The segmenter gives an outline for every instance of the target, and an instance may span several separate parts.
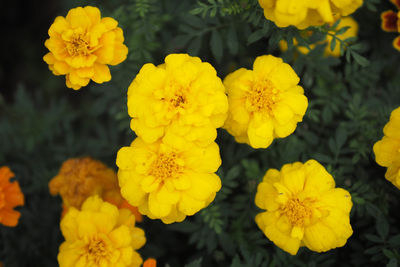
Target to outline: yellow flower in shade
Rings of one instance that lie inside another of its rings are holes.
[[[183,137],[185,141],[195,142],[199,145],[206,146],[215,140],[217,133],[215,129],[222,126],[227,116],[228,105],[224,87],[214,68],[209,63],[203,62],[197,57],[192,57],[186,54],[170,54],[165,59],[165,63],[158,66],[149,63],[144,65],[129,87],[128,92],[128,111],[131,118],[131,129],[146,142],[150,143],[154,142],[165,135],[166,139],[175,139]]]
[[[273,169],[268,170],[262,181],[258,186],[255,201],[256,205],[267,211],[257,215],[255,219],[258,226],[273,243],[290,254],[295,255],[301,246],[305,246],[313,251],[324,252],[334,248],[344,246],[353,232],[350,223],[349,214],[352,207],[351,197],[348,191],[340,188],[335,188],[335,182],[333,178],[320,163],[314,160],[310,160],[303,164],[299,162],[284,165],[280,171]]]
[[[11,178],[14,177],[14,173],[6,166],[2,166],[4,167],[0,167],[0,224],[11,227],[15,227],[18,223],[21,213],[13,209],[16,208],[14,207],[24,205],[24,196],[20,188],[18,181],[9,182]]]
[[[381,14],[381,18],[382,22],[381,26],[384,31],[389,32],[396,32],[400,33],[400,0],[391,0],[392,3],[396,6],[399,11],[397,13],[391,10],[386,11],[382,13]],[[394,39],[393,44],[394,48],[399,51],[400,51],[400,36],[399,36]]]
[[[118,26],[118,22],[112,18],[108,17],[102,18],[98,8],[90,6],[73,8],[69,11],[66,17],[58,16],[48,31],[50,38],[45,41],[45,46],[50,50],[43,58],[54,75],[66,75],[66,86],[75,90],[87,85],[91,79],[97,83],[101,83],[110,81],[111,77],[110,71],[107,65],[116,65],[125,60],[128,52],[127,47],[123,44],[124,40],[122,29]]]
[[[237,142],[243,143],[247,143],[254,148],[266,148],[271,144],[274,138],[282,138],[292,134],[298,123],[302,120],[308,105],[307,99],[304,95],[302,87],[298,85],[299,78],[291,67],[279,58],[269,55],[257,57],[253,65],[253,70],[249,70],[242,68],[230,74],[225,78],[224,83],[227,90],[229,105],[228,117],[225,123],[224,127],[230,134],[234,136]]]
[[[65,239],[59,248],[58,261],[60,267],[89,266],[96,267],[104,267],[125,266],[129,267],[140,266],[142,263],[142,257],[135,251],[144,245],[146,241],[143,230],[139,228],[135,227],[135,218],[128,209],[119,209],[108,202],[104,202],[97,196],[91,196],[83,204],[81,210],[71,207],[67,213],[61,221],[60,225],[61,231]]]
[[[136,217],[137,221],[142,221],[141,215],[137,212],[137,208],[127,204],[120,194],[120,189],[118,183],[117,175],[115,171],[105,165],[101,162],[88,157],[76,158],[69,159],[63,163],[57,175],[49,183],[49,188],[52,195],[60,194],[63,201],[63,216],[71,206],[80,209],[82,204],[89,196],[98,195],[105,200],[115,205],[120,208],[129,208]]]
[[[343,40],[352,37],[356,37],[358,32],[358,23],[351,17],[343,17],[336,28],[338,30],[345,27],[351,27],[345,32],[336,36]],[[325,51],[324,52],[325,56],[329,56],[340,57],[340,43],[336,42],[335,50],[334,48],[333,52],[330,47],[333,37],[329,35],[327,35],[325,40],[317,43],[318,44],[322,44],[326,43]],[[310,49],[304,46],[300,46],[295,38],[293,38],[293,43],[298,51],[303,54],[309,54]],[[281,40],[279,44],[282,51],[286,51],[288,48],[286,40]],[[315,44],[308,46],[312,49],[315,49]],[[329,32],[333,34],[335,32]]]
[[[138,207],[140,212],[152,219],[160,219],[165,223],[182,222],[186,216],[194,214],[207,206],[214,200],[216,193],[221,187],[221,181],[215,173],[221,164],[218,145],[213,142],[205,147],[199,147],[188,143],[180,147],[173,143],[166,143],[159,141],[149,144],[137,137],[129,147],[124,147],[120,149],[117,155],[116,163],[119,168],[118,175],[122,196],[132,205]]]
[[[349,15],[362,5],[363,0],[258,0],[260,5],[264,10],[264,16],[275,23],[279,27],[286,27],[292,25],[300,29],[304,29],[310,26],[318,26],[327,23],[332,23],[340,17]]]
[[[373,149],[375,156],[376,162],[383,167],[387,167],[387,171],[385,175],[386,179],[393,183],[400,190],[400,107],[399,107],[392,111],[389,122],[383,127],[384,137],[380,140],[374,144]]]

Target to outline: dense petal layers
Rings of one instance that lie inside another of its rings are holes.
[[[345,189],[335,188],[334,178],[316,160],[310,160],[303,164],[299,162],[284,165],[280,171],[273,169],[268,170],[262,181],[258,186],[255,200],[255,204],[266,211],[257,215],[255,219],[257,224],[267,237],[279,247],[294,256],[302,245],[316,252],[324,252],[334,248],[344,246],[347,240],[352,234],[349,216],[352,205],[351,196]]]
[[[374,144],[373,149],[375,156],[376,162],[380,165],[388,168],[385,175],[386,179],[393,183],[400,190],[400,107],[399,107],[392,111],[389,122],[383,127],[384,137],[380,140]]]
[[[243,143],[247,143],[254,148],[266,148],[271,144],[274,138],[282,138],[287,136],[294,132],[298,122],[302,121],[304,115],[308,105],[308,101],[303,92],[303,88],[298,86],[299,78],[291,67],[279,58],[269,55],[257,57],[253,66],[253,70],[240,69],[230,74],[225,78],[224,83],[227,91],[229,106],[228,117],[225,123],[224,127],[230,134],[234,136],[237,142]]]
[[[140,212],[154,219],[160,219],[165,223],[178,222],[184,220],[186,216],[194,214],[208,205],[215,197],[216,193],[221,187],[221,181],[215,173],[221,164],[218,145],[214,142],[205,147],[201,147],[187,143],[184,147],[172,143],[159,141],[151,144],[146,143],[140,138],[136,138],[129,147],[122,147],[118,153],[116,163],[119,168],[118,175],[122,195],[131,205],[138,206]]]
[[[6,226],[13,227],[17,225],[20,217],[20,212],[13,209],[17,206],[24,205],[24,196],[20,188],[18,181],[9,182],[11,178],[14,177],[14,173],[6,166],[2,166],[4,167],[0,167],[0,223]]]
[[[120,193],[120,189],[118,184],[117,175],[114,170],[108,167],[101,162],[88,157],[82,158],[72,158],[65,161],[62,165],[58,173],[49,183],[49,190],[52,195],[60,195],[63,201],[63,213],[66,213],[71,206],[80,209],[82,204],[89,196],[98,195],[104,200],[113,204],[120,208],[125,208],[130,209],[138,221],[142,220],[140,213],[137,212],[137,208],[126,203]]]
[[[279,27],[286,27],[292,25],[300,29],[304,29],[310,26],[316,26],[333,22],[342,16],[346,16],[352,13],[363,4],[363,0],[259,0],[259,4],[264,10],[264,14],[266,18],[274,22]]]
[[[128,92],[128,113],[132,117],[131,126],[133,131],[146,142],[151,143],[161,138],[172,140],[184,146],[186,142],[194,142],[198,145],[206,146],[214,141],[217,135],[216,128],[221,127],[227,117],[228,104],[224,87],[214,68],[209,63],[203,62],[197,57],[192,57],[186,54],[170,54],[165,59],[165,64],[157,66],[150,64],[144,65],[129,87]]]
[[[91,196],[83,204],[81,210],[71,207],[67,213],[61,221],[60,227],[65,240],[59,248],[58,261],[61,267],[83,266],[104,267],[110,266],[132,267],[141,265],[142,259],[136,250],[143,246],[146,241],[143,230],[135,227],[135,218],[128,209],[119,209],[115,206],[107,202],[103,202],[98,196]]]
[[[113,19],[109,17],[102,18],[98,8],[90,6],[73,8],[69,11],[66,17],[59,16],[55,19],[48,32],[50,38],[45,41],[45,46],[51,51],[42,58],[49,66],[54,75],[66,75],[66,83],[67,87],[77,90],[87,85],[91,79],[97,83],[108,82],[111,78],[111,74],[107,65],[116,65],[125,60],[128,52],[127,47],[123,44],[124,40],[122,29],[116,26],[119,24]]]

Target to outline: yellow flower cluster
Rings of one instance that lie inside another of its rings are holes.
[[[225,123],[224,128],[235,137],[236,141],[242,143],[247,143],[254,148],[266,148],[271,144],[274,138],[281,138],[286,137],[294,131],[298,122],[302,121],[304,115],[308,105],[307,99],[304,95],[303,88],[298,85],[299,78],[291,67],[278,58],[271,55],[257,57],[253,65],[253,70],[249,70],[242,68],[230,74],[225,78],[224,83],[228,94],[229,108],[228,117]]]
[[[350,223],[349,214],[352,207],[351,197],[348,191],[340,188],[335,188],[335,182],[333,178],[320,163],[314,160],[310,160],[303,164],[299,162],[284,165],[280,171],[273,169],[268,170],[258,187],[255,202],[257,206],[267,211],[257,215],[255,219],[257,224],[267,237],[279,247],[294,256],[302,245],[316,252],[324,252],[334,248],[344,246],[348,239],[353,233]]]
[[[260,5],[264,10],[264,16],[275,23],[279,27],[286,27],[292,25],[300,29],[304,29],[310,26],[318,26],[327,23],[331,23],[343,16],[349,15],[352,13],[363,4],[363,0],[258,0]]]
[[[61,230],[65,240],[61,245],[59,249],[58,260],[60,267],[89,266],[100,266],[109,267],[113,266],[130,267],[141,266],[142,262],[142,257],[135,251],[144,245],[146,241],[143,230],[135,227],[135,218],[128,209],[118,209],[113,205],[103,201],[97,196],[91,196],[83,204],[81,210],[72,207],[63,218],[60,224]]]
[[[343,17],[340,21],[336,28],[338,30],[345,27],[351,27],[345,32],[336,36],[343,40],[352,37],[356,37],[358,32],[358,23],[351,17]],[[335,50],[334,48],[333,52],[330,47],[333,37],[328,34],[325,39],[317,44],[327,44],[324,52],[325,56],[340,57],[340,43],[336,42]],[[299,52],[303,54],[309,54],[310,49],[304,46],[298,45],[297,39],[293,38],[293,42]],[[279,44],[282,51],[286,51],[288,48],[286,40],[281,40]],[[312,49],[315,49],[315,44],[308,46]],[[329,32],[333,34],[335,32]]]
[[[373,149],[377,163],[383,167],[387,167],[387,171],[385,175],[386,179],[393,183],[400,190],[400,107],[399,107],[392,111],[389,122],[385,126],[383,130],[385,136],[374,144]]]
[[[156,67],[152,64],[145,64],[131,84],[128,91],[128,112],[132,118],[131,127],[139,137],[133,141],[130,147],[122,147],[118,153],[116,163],[119,168],[118,175],[122,195],[131,205],[138,206],[140,212],[153,219],[160,219],[165,223],[181,222],[186,216],[194,214],[211,203],[221,187],[221,181],[215,173],[221,164],[218,145],[214,141],[217,135],[216,128],[221,127],[227,117],[228,103],[222,81],[217,77],[215,69],[209,64],[186,54],[170,54],[165,59],[165,63]]]
[[[66,86],[75,90],[87,85],[91,79],[97,83],[101,83],[109,81],[111,77],[110,71],[107,65],[116,65],[125,60],[128,52],[127,47],[123,44],[124,40],[122,29],[117,27],[118,22],[112,18],[108,17],[102,18],[98,8],[90,6],[73,8],[69,11],[66,17],[58,16],[48,31],[50,38],[46,40],[45,45],[50,51],[43,58],[54,75],[66,75]]]

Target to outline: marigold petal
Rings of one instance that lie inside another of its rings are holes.
[[[163,203],[158,200],[155,193],[153,192],[149,194],[148,202],[149,204],[148,205],[149,211],[157,217],[164,217],[168,215],[171,211],[171,204]]]
[[[96,64],[93,65],[93,73],[92,80],[97,83],[101,84],[101,83],[110,81],[111,80],[111,76],[110,71],[107,65],[94,63]]]
[[[20,212],[16,211],[12,209],[1,209],[0,212],[0,223],[6,226],[11,227],[15,227],[18,223],[18,221],[21,215]]]
[[[261,125],[254,119],[252,119],[249,124],[247,132],[250,144],[253,148],[266,148],[272,143],[273,139],[273,125],[272,120],[268,119],[264,120]]]
[[[389,0],[399,9],[400,9],[400,0]]]
[[[69,11],[66,17],[66,19],[69,23],[72,28],[76,28],[80,27],[84,29],[88,29],[91,25],[91,21],[89,17],[87,15],[85,11],[82,7],[76,7],[78,8],[74,8]]]

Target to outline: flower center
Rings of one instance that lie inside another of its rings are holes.
[[[186,102],[186,99],[184,95],[180,93],[181,94],[177,93],[176,93],[173,98],[170,99],[170,102],[172,106],[176,108],[181,107],[183,108]]]
[[[303,226],[305,222],[305,220],[311,217],[312,213],[312,211],[310,205],[311,204],[309,200],[300,201],[297,197],[294,197],[290,199],[281,208],[282,213],[287,216],[288,219],[290,223],[294,226]]]
[[[279,100],[279,96],[278,91],[274,85],[270,80],[267,79],[263,80],[259,80],[255,81],[250,89],[247,94],[247,105],[250,111],[265,111],[269,113],[272,111],[272,107],[275,103],[275,102]]]
[[[160,153],[157,158],[154,162],[150,170],[150,175],[162,180],[173,177],[180,173],[182,169],[182,167],[178,162],[179,160],[177,154],[172,152],[173,153]]]
[[[95,237],[90,240],[88,245],[87,246],[87,255],[89,262],[94,262],[97,264],[103,259],[109,256],[109,250],[107,244],[105,240],[99,237]]]
[[[70,40],[66,42],[66,45],[68,53],[72,56],[87,55],[91,53],[92,51],[89,45],[89,42],[84,39],[86,39],[84,35],[82,34],[73,34],[70,39]]]

